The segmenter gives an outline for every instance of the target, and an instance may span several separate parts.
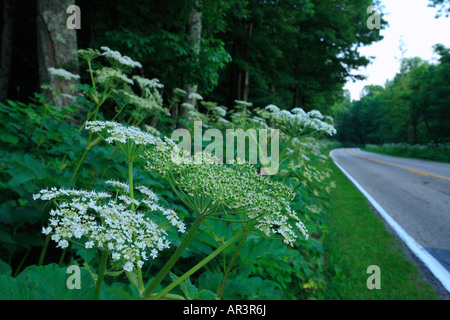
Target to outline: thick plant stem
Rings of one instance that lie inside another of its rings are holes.
[[[133,178],[133,162],[134,161],[130,160],[128,162],[128,174],[129,192],[129,197],[132,199],[134,199],[134,195]],[[131,208],[133,212],[135,210],[135,206],[134,203],[131,203]]]
[[[248,234],[249,233],[245,233],[241,238],[239,243],[227,267],[224,274],[221,282],[218,289],[217,294],[217,298],[221,300],[223,293],[229,274],[230,274],[236,260],[239,255],[242,248],[242,247],[246,241]]]
[[[24,255],[21,260],[13,276],[14,277],[16,277],[20,272],[21,271],[24,264],[30,253],[32,248],[29,248]]]
[[[150,300],[158,300],[164,296],[181,283],[208,263],[238,239],[244,235],[245,233],[243,230],[230,239],[200,262],[180,277],[169,285],[156,295],[151,297]]]
[[[197,232],[205,218],[200,216],[196,218],[194,223],[186,236],[177,249],[171,257],[160,271],[155,278],[142,294],[142,299],[147,299],[164,279],[171,269],[176,262],[194,237],[195,233]]]
[[[81,157],[78,162],[75,170],[72,176],[71,181],[74,181],[75,178],[89,150],[91,149],[99,143],[100,143],[102,139],[101,137],[95,138],[97,139],[92,140],[92,137],[93,133],[91,132],[89,136],[87,145]]]
[[[41,266],[43,264],[45,257],[49,242],[51,236],[52,235],[48,234],[45,239],[44,245],[41,251],[40,256],[38,262],[38,266]]]
[[[94,298],[94,300],[98,300],[100,295],[101,285],[103,281],[104,276],[106,271],[106,266],[108,254],[108,251],[104,250],[102,252],[101,260],[99,268],[99,271],[95,287]]]

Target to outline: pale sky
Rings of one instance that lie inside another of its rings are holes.
[[[370,46],[361,48],[360,51],[362,55],[375,57],[367,68],[362,68],[352,73],[367,75],[367,80],[347,83],[345,89],[349,90],[353,100],[358,100],[363,87],[370,84],[382,85],[383,87],[387,79],[393,79],[395,75],[399,70],[399,58],[401,57],[400,44],[403,40],[405,52],[404,58],[415,57],[420,57],[425,60],[432,61],[438,57],[433,54],[432,46],[438,43],[450,48],[450,19],[443,16],[439,18],[434,18],[439,9],[428,7],[429,0],[382,0],[382,14],[388,25],[381,33],[384,37],[382,41],[377,42]],[[367,14],[368,19],[372,14]]]

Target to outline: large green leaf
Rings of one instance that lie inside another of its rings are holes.
[[[6,275],[0,275],[0,286],[2,289],[0,292],[0,300],[79,300],[92,299],[94,292],[94,283],[86,270],[80,269],[81,289],[69,289],[67,285],[68,279],[72,274],[67,272],[67,268],[59,267],[56,263],[44,266],[31,266],[25,269],[17,278],[13,278]]]
[[[187,279],[180,284],[180,287],[187,300],[212,300],[216,298],[216,294],[210,290],[204,289],[199,290],[190,280],[188,277]],[[171,276],[172,281],[174,281],[178,279],[178,277],[172,273],[170,273],[170,278]]]
[[[10,276],[12,272],[11,268],[9,264],[1,260],[0,261],[0,275],[5,275]]]

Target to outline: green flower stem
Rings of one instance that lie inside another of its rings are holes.
[[[13,276],[14,277],[16,277],[20,272],[21,271],[24,264],[30,253],[32,248],[30,247],[23,256]]]
[[[129,191],[129,195],[131,199],[134,199],[134,195],[133,178],[133,162],[134,161],[130,160],[128,162],[128,173]],[[132,211],[135,211],[135,207],[134,203],[131,203],[131,207]]]
[[[94,298],[94,300],[98,300],[100,295],[101,285],[103,281],[104,276],[106,271],[106,266],[107,262],[108,252],[107,250],[102,250],[101,260],[99,268],[99,271],[95,287]]]
[[[140,294],[145,290],[143,281],[142,270],[143,269],[139,268],[137,269],[138,283],[138,289]]]
[[[150,284],[144,291],[141,298],[146,299],[150,297],[150,296],[160,283],[162,282],[173,266],[175,264],[194,237],[195,234],[198,230],[203,222],[205,218],[199,215],[190,229],[188,233],[177,249],[161,270],[159,272],[155,278]]]
[[[93,88],[95,92],[96,104],[98,100],[98,96],[95,82],[93,74],[92,65],[90,60],[87,60],[88,65],[89,69],[89,71]]]
[[[129,104],[125,103],[124,104],[121,108],[111,120],[111,121],[115,121],[115,120],[124,109],[124,108]]]
[[[52,235],[48,234],[45,239],[44,245],[41,251],[40,256],[38,262],[38,266],[41,266],[43,264],[47,249],[48,248],[49,242],[51,236]]]
[[[218,289],[217,294],[218,299],[221,299],[223,294],[224,289],[229,275],[230,274],[233,267],[234,263],[239,255],[242,248],[247,239],[248,233],[245,233],[241,238],[239,243],[228,265],[224,274],[221,282]]]
[[[166,294],[165,296],[160,299],[164,300],[187,300],[184,297],[176,294]],[[156,295],[155,293],[154,295]]]
[[[64,261],[67,251],[68,247],[64,248],[59,260],[58,265],[62,265]]]
[[[92,140],[92,137],[93,133],[91,132],[89,136],[87,145],[81,157],[78,162],[75,170],[72,176],[71,180],[72,182],[75,178],[86,156],[88,151],[94,147],[102,141],[102,138],[100,137],[95,138],[97,139]]]
[[[125,273],[132,286],[136,288],[139,292],[139,288],[138,286],[134,280],[131,273],[126,271]]]
[[[230,239],[200,262],[168,286],[156,295],[151,297],[150,300],[158,300],[164,296],[181,283],[208,263],[228,247],[233,243],[244,235],[247,231],[243,230],[237,234]]]

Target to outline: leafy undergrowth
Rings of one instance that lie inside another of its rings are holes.
[[[450,163],[450,144],[446,143],[435,144],[417,145],[412,145],[404,143],[390,143],[392,144],[375,145],[369,144],[364,146],[362,149],[366,151],[395,156],[408,158],[412,158],[426,160],[441,162]]]

